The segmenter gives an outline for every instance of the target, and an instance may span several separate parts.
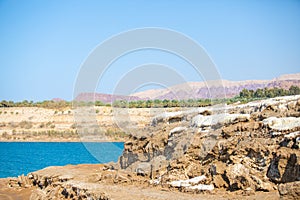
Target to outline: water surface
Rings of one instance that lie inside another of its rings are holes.
[[[0,178],[9,177],[13,177],[31,172],[50,166],[63,166],[69,164],[87,164],[104,163],[112,161],[116,162],[121,154],[123,149],[123,142],[110,143],[90,142],[91,143],[71,142],[0,142]]]

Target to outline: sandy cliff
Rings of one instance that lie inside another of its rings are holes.
[[[77,133],[77,129],[79,124],[75,119],[74,114],[74,110],[71,108],[57,109],[50,109],[34,107],[12,107],[10,108],[0,108],[0,140],[3,141],[78,141],[86,138],[80,138]],[[114,108],[102,106],[103,107],[92,107],[92,112],[95,112],[95,117],[99,125],[88,131],[99,133],[97,132],[102,132],[108,134],[109,140],[124,140],[124,135],[118,127],[114,118],[116,112]],[[162,109],[154,109],[142,108],[136,109],[135,108],[126,110],[131,121],[131,125],[141,128],[148,124],[150,120],[155,114],[159,113]],[[163,110],[169,111],[173,111],[179,108],[168,108]],[[87,135],[88,139],[92,138]]]

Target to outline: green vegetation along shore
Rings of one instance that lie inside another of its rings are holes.
[[[195,99],[181,100],[171,99],[173,100],[166,99],[162,100],[158,99],[152,100],[141,100],[135,101],[117,100],[112,103],[105,103],[100,101],[90,102],[86,102],[82,101],[78,102],[72,101],[65,101],[63,100],[59,101],[47,100],[39,102],[36,102],[25,100],[21,102],[8,101],[4,100],[0,102],[0,107],[38,107],[56,109],[70,107],[75,103],[78,106],[83,106],[90,105],[111,107],[126,108],[124,107],[133,108],[156,108],[179,107],[199,107],[210,106],[214,104],[223,103],[230,104],[236,102],[240,102],[245,103],[250,101],[263,99],[268,98],[272,98],[281,96],[296,95],[300,95],[300,88],[297,86],[291,86],[288,90],[280,88],[266,88],[254,90],[243,89],[238,95],[232,98],[224,99]]]

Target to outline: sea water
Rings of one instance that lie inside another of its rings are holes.
[[[106,142],[89,142],[85,143],[77,142],[0,142],[0,178],[9,177],[15,177],[22,174],[26,175],[27,173],[42,169],[49,166],[62,166],[70,164],[85,164],[106,163],[112,161],[116,162],[123,151],[123,142],[117,142],[112,143]]]

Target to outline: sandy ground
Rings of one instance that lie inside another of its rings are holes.
[[[174,200],[183,200],[204,199],[202,200],[215,199],[225,200],[234,199],[247,199],[251,200],[258,199],[270,199],[274,200],[279,199],[278,191],[270,192],[257,192],[251,195],[247,194],[229,192],[225,191],[215,191],[208,193],[200,193],[196,194],[179,192],[177,189],[164,188],[160,186],[153,186],[145,184],[139,184],[135,183],[131,184],[116,184],[112,182],[98,182],[90,178],[101,173],[108,173],[108,171],[102,171],[101,169],[103,165],[96,164],[94,165],[69,165],[62,167],[51,167],[40,170],[34,173],[40,176],[44,176],[59,177],[57,176],[72,177],[70,181],[81,181],[81,183],[92,184],[94,189],[98,192],[100,191],[104,193],[114,200]],[[11,199],[18,200],[33,199],[31,195],[35,193],[44,193],[35,187],[23,188],[12,188],[8,186],[11,178],[6,178],[4,179],[0,179],[0,199],[2,200]]]
[[[193,194],[183,193],[176,191],[170,191],[163,189],[159,188],[130,186],[110,185],[105,185],[101,185],[102,190],[106,192],[112,199],[117,200],[179,200],[189,200],[198,199],[205,200],[216,199],[221,200],[238,199],[242,199],[257,200],[255,199],[264,200],[275,200],[280,198],[277,192],[267,193],[262,192],[254,194],[255,195],[248,196],[226,192],[221,192],[213,194]],[[8,179],[0,179],[0,200],[31,200],[31,195],[35,192],[40,192],[35,188],[26,188],[18,190],[13,189],[6,186]]]

